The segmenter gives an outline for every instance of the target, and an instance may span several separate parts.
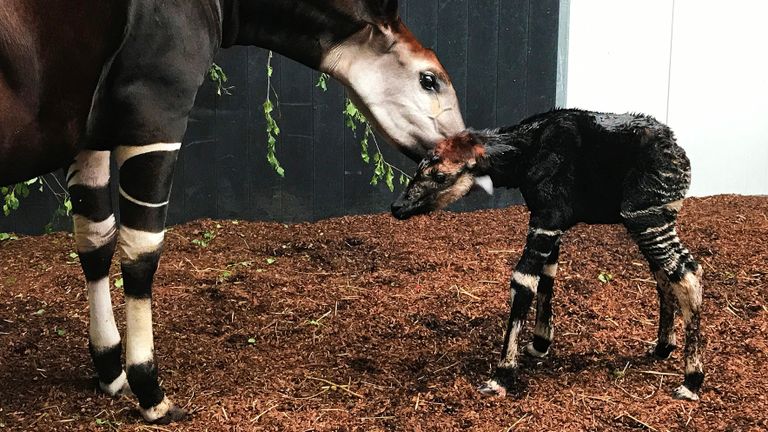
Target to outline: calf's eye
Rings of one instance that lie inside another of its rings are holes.
[[[441,172],[437,172],[439,173],[436,173],[434,178],[437,183],[444,183],[446,179],[446,174],[445,174]]]

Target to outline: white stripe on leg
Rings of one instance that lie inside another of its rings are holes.
[[[121,226],[119,232],[119,247],[123,260],[131,261],[135,261],[140,255],[157,251],[162,244],[164,237],[164,231],[157,233],[148,232],[137,230],[123,226]]]
[[[126,364],[129,369],[133,365],[148,363],[153,360],[153,343],[152,322],[151,299],[126,297]]]
[[[109,282],[109,278],[105,278],[92,282],[88,282],[88,295],[90,311],[90,325],[89,332],[90,340],[95,349],[100,349],[111,348],[120,343],[120,336],[115,321],[112,306]]]

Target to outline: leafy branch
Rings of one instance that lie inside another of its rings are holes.
[[[272,114],[274,112],[275,106],[271,99],[271,94],[274,93],[277,100],[277,95],[272,86],[271,80],[273,73],[272,60],[273,56],[273,52],[269,50],[267,65],[267,89],[265,102],[263,104],[263,111],[266,122],[267,144],[267,160],[271,167],[276,171],[279,176],[284,177],[285,172],[276,156],[276,149],[277,137],[280,133],[280,129]]]
[[[371,126],[363,114],[348,97],[345,103],[344,113],[346,126],[356,135],[358,127],[363,127],[363,133],[360,139],[361,153],[361,158],[366,164],[371,164],[371,158],[369,150],[371,140],[374,146],[373,160],[374,172],[371,179],[370,184],[377,185],[381,180],[385,183],[390,191],[394,191],[394,180],[397,173],[399,183],[403,184],[407,183],[410,177],[404,171],[385,160],[384,156]]]

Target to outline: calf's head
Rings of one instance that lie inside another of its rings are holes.
[[[492,183],[486,174],[494,149],[486,146],[482,135],[468,130],[438,143],[434,151],[421,161],[416,173],[402,194],[391,206],[392,214],[399,219],[406,219],[415,215],[427,213],[444,207],[454,202],[468,193],[475,184],[492,194]]]

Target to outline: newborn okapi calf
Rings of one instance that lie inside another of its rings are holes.
[[[701,268],[681,242],[676,231],[676,219],[690,182],[690,163],[683,150],[676,143],[671,130],[651,117],[642,115],[600,113],[569,109],[553,111],[531,117],[515,126],[491,130],[469,130],[438,144],[433,154],[422,161],[415,176],[402,195],[392,206],[393,216],[402,219],[442,208],[468,193],[474,183],[484,183],[490,192],[492,185],[519,188],[530,211],[529,229],[523,254],[514,271],[511,282],[511,309],[500,360],[493,377],[479,388],[483,394],[504,396],[512,384],[517,363],[517,339],[535,294],[538,301],[533,341],[525,348],[530,355],[540,357],[547,355],[553,336],[551,299],[562,233],[578,223],[599,224],[621,223],[625,226],[649,263],[655,277],[660,305],[658,340],[652,354],[661,359],[667,359],[676,346],[674,323],[677,304],[682,312],[685,325],[685,376],[683,385],[675,389],[676,398],[696,400],[704,378],[700,336]]]

